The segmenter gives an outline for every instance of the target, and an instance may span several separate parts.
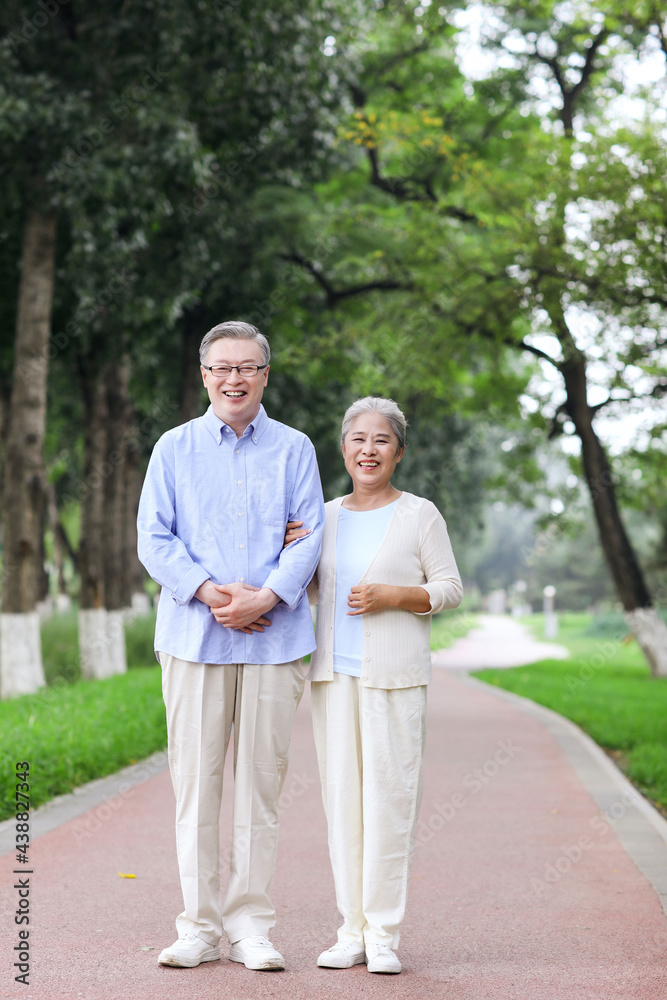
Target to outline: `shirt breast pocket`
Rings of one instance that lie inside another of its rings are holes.
[[[286,525],[290,492],[286,478],[286,470],[284,462],[277,460],[266,463],[253,479],[251,485],[259,517],[263,524],[273,527],[279,527],[284,531]]]

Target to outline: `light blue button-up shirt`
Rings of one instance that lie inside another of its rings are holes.
[[[150,575],[162,588],[157,614],[155,649],[185,660],[209,663],[282,663],[304,656],[315,648],[313,625],[305,591],[319,560],[324,516],[322,491],[313,445],[304,434],[268,417],[263,407],[240,438],[209,409],[204,415],[164,433],[155,446],[145,478],[138,513],[138,555]],[[273,624],[262,633],[247,634],[217,623],[210,608],[193,595],[208,578],[219,584],[242,582],[271,589],[282,599],[267,615]],[[282,549],[287,520],[302,520],[312,533]]]

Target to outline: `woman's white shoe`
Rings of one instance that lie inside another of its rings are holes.
[[[402,972],[402,967],[400,962],[394,951],[386,945],[378,944],[367,944],[366,949],[367,968],[369,972],[389,974],[396,974]]]

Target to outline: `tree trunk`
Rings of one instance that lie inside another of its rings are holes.
[[[4,496],[5,461],[6,445],[6,441],[8,430],[8,421],[10,409],[11,389],[11,385],[4,382],[4,380],[0,380],[0,497]]]
[[[640,566],[625,529],[615,495],[614,477],[606,453],[593,427],[593,413],[587,402],[587,383],[585,359],[570,343],[561,367],[567,394],[567,409],[581,441],[584,473],[590,493],[603,551],[628,623],[646,658],[654,676],[667,676],[667,627],[654,606]]]
[[[92,374],[93,366],[82,365],[81,371],[85,418],[83,476],[78,492],[81,503],[81,537],[79,549],[80,582],[79,641],[82,677],[97,678],[110,676],[112,672],[109,660],[107,632],[107,614],[105,602],[104,530],[104,502],[107,438],[107,396],[105,383],[100,373]]]
[[[590,493],[603,551],[625,613],[625,617],[647,660],[653,676],[667,676],[667,626],[653,604],[638,561],[626,532],[616,500],[613,474],[606,454],[593,426],[594,413],[588,405],[586,363],[585,357],[577,347],[565,317],[557,279],[550,278],[541,283],[544,302],[563,351],[564,361],[558,366],[564,379],[567,396],[566,408],[581,441],[583,468]],[[567,87],[564,77],[552,68],[563,99],[561,116],[567,142],[560,153],[567,173],[571,168],[573,123],[578,103],[594,72],[596,51],[606,41],[607,31],[603,30],[596,35],[587,50],[579,84]],[[552,232],[550,271],[554,271],[553,262],[558,260],[565,241],[566,205],[570,195],[567,185],[563,185],[559,193],[554,218],[559,221]]]
[[[66,592],[66,588],[64,572],[64,559],[65,555],[62,537],[58,527],[59,521],[54,483],[47,482],[46,489],[46,496],[49,526],[53,536],[53,565],[57,583],[57,594]]]
[[[99,375],[84,386],[84,408],[85,418],[84,441],[83,478],[77,492],[81,503],[81,537],[79,549],[79,567],[81,579],[80,605],[84,609],[98,609],[104,607],[104,555],[102,543],[104,528],[104,467],[106,448],[107,398],[103,380]]]
[[[34,691],[45,683],[42,663],[39,621],[36,609],[42,577],[42,536],[45,497],[43,453],[47,396],[48,344],[50,335],[54,279],[57,212],[43,212],[29,205],[24,226],[11,399],[7,433],[3,492],[4,548],[0,658],[2,697]]]
[[[125,475],[125,507],[123,527],[123,542],[125,582],[126,591],[130,596],[130,601],[133,612],[138,615],[148,614],[151,610],[150,598],[145,589],[146,572],[137,555],[137,517],[139,501],[144,477],[139,463],[141,458],[138,440],[132,435],[127,448],[127,459],[124,467]]]
[[[106,386],[106,455],[104,465],[105,482],[104,495],[104,531],[101,542],[104,552],[104,603],[107,610],[107,633],[109,668],[110,673],[124,673],[127,668],[123,613],[130,603],[131,596],[128,590],[124,556],[124,523],[126,511],[125,494],[128,445],[128,420],[131,406],[128,394],[129,373],[125,364],[114,361],[105,366],[103,378]]]

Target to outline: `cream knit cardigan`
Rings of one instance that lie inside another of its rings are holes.
[[[359,582],[423,587],[429,595],[432,609],[424,615],[396,608],[362,615],[363,649],[360,683],[365,687],[391,689],[427,684],[431,678],[430,615],[442,610],[456,608],[462,600],[462,586],[444,519],[432,502],[403,491],[397,502],[386,534],[376,554]],[[317,571],[308,589],[311,604],[318,604],[316,631],[317,649],[312,655],[308,678],[312,681],[332,681],[334,676],[333,665],[337,524],[343,496],[325,504],[325,522],[321,557]]]

